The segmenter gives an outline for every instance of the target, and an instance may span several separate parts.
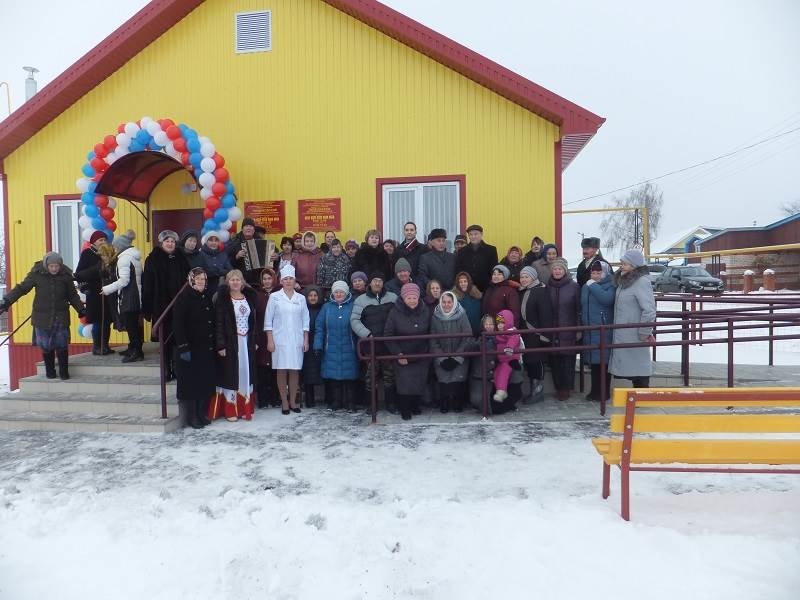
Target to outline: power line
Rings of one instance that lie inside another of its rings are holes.
[[[646,183],[658,180],[693,169],[727,158],[768,142],[795,132],[800,131],[799,127],[780,133],[752,144],[722,155],[676,170],[626,186],[602,193],[589,196],[576,200],[564,203],[565,206],[605,196],[630,189]]]

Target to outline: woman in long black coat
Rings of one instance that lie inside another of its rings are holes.
[[[570,275],[566,259],[559,257],[551,262],[551,276],[547,284],[551,305],[553,320],[553,327],[570,327],[580,325],[580,288]],[[557,398],[562,401],[568,399],[574,387],[576,350],[562,350],[562,348],[575,347],[581,339],[581,333],[572,331],[554,333],[551,339],[552,351],[550,358],[551,371]]]
[[[258,300],[256,292],[247,284],[241,271],[235,269],[226,274],[225,283],[218,288],[215,304],[215,344],[217,351],[217,379],[218,397],[223,396],[222,402],[226,419],[234,422],[240,417],[250,421],[253,413],[252,392],[257,379],[256,353],[257,345],[256,312],[258,308]],[[218,416],[216,412],[211,418]]]
[[[115,269],[111,263],[112,252],[102,252],[103,247],[107,246],[107,239],[104,233],[98,230],[92,234],[89,247],[82,251],[74,275],[86,297],[86,309],[88,320],[92,325],[92,339],[93,343],[92,354],[97,355],[107,355],[115,352],[109,348],[110,327],[114,316],[112,312],[116,303],[116,295],[106,296],[100,293],[104,284],[109,283],[111,274]]]
[[[165,230],[158,235],[159,245],[152,250],[145,261],[142,277],[142,316],[154,325],[186,281],[189,268],[185,258],[177,248],[178,235],[173,231]],[[166,375],[170,379],[174,373],[172,365],[172,341],[171,337],[165,344],[165,359],[167,370]],[[174,310],[164,318],[162,330],[166,340],[173,330],[172,321]],[[155,330],[151,332],[151,341],[158,341],[158,335]]]
[[[397,401],[403,420],[410,420],[412,414],[420,414],[419,399],[428,384],[428,374],[430,359],[424,358],[403,358],[402,355],[425,353],[429,352],[429,341],[425,339],[404,341],[387,341],[386,345],[390,353],[399,356],[395,366]],[[427,307],[420,299],[420,289],[415,283],[407,283],[401,289],[401,295],[394,310],[389,313],[384,330],[384,337],[400,336],[423,335],[430,333],[430,313]]]
[[[207,273],[200,267],[191,270],[188,276],[189,286],[178,297],[174,306],[175,310],[173,325],[175,344],[175,361],[177,380],[177,399],[184,404],[187,425],[198,430],[211,422],[206,417],[208,402],[214,393],[216,382],[214,351],[214,311],[210,296],[207,290]]]
[[[549,295],[549,290],[539,281],[536,269],[531,266],[526,266],[521,269],[520,276],[520,287],[518,291],[520,298],[520,319],[518,323],[518,329],[548,328],[552,326],[552,310]],[[530,380],[530,391],[527,401],[536,402],[544,399],[543,392],[544,366],[548,353],[542,352],[523,354],[523,363]],[[533,333],[523,334],[522,336],[526,349],[548,347],[551,332],[545,332],[541,334]]]

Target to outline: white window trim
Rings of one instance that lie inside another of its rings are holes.
[[[50,219],[51,246],[50,251],[60,247],[58,239],[58,229],[57,216],[58,212],[57,208],[65,206],[71,208],[71,216],[74,223],[74,229],[75,233],[73,247],[73,254],[76,258],[80,256],[81,248],[81,238],[79,224],[80,212],[79,214],[80,199],[72,200],[54,200],[49,203]],[[72,265],[73,270],[77,265]]]
[[[433,225],[424,222],[424,204],[423,200],[425,187],[436,187],[444,185],[454,185],[456,190],[456,223],[461,223],[461,182],[457,180],[451,180],[443,179],[443,181],[411,183],[399,183],[383,184],[381,194],[383,221],[381,229],[385,238],[389,238],[393,235],[399,236],[402,241],[402,232],[386,232],[386,216],[387,212],[384,208],[388,192],[395,191],[414,191],[415,206],[414,215],[409,217],[407,221],[414,221],[417,226],[418,239],[424,242],[426,233],[432,229]],[[448,231],[447,248],[452,251],[455,236],[459,231]]]

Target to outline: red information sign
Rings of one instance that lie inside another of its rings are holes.
[[[286,233],[286,220],[285,201],[281,200],[275,200],[273,201],[262,201],[244,202],[244,217],[250,217],[259,225],[265,228],[268,234],[281,233]]]
[[[323,199],[302,199],[298,201],[299,231],[324,231],[328,230],[337,231],[341,231],[341,198],[325,198]]]

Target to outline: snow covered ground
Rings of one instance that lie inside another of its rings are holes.
[[[252,423],[217,422],[210,428],[164,436],[0,432],[0,599],[203,599],[520,598],[575,599],[604,596],[620,599],[797,599],[800,577],[800,477],[784,475],[633,474],[632,523],[620,520],[617,472],[613,475],[610,501],[600,498],[601,463],[589,439],[605,430],[602,421],[565,424],[491,423],[363,427],[354,417],[311,410],[285,418],[275,410],[259,413]]]

